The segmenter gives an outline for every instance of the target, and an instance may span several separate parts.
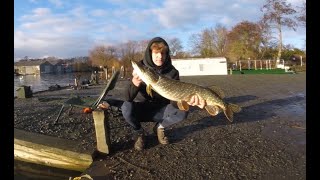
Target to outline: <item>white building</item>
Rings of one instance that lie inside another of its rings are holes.
[[[188,76],[207,75],[226,75],[228,74],[227,67],[227,63],[226,58],[222,57],[217,57],[215,58],[203,58],[183,59],[172,59],[172,63],[179,72],[180,76]]]

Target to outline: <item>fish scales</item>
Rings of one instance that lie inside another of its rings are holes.
[[[149,95],[152,96],[151,89],[152,89],[162,96],[168,99],[173,101],[177,101],[177,104],[180,110],[188,110],[190,106],[186,103],[190,101],[191,97],[195,95],[205,100],[206,104],[203,108],[207,110],[207,112],[213,116],[216,116],[222,110],[229,121],[232,122],[233,120],[233,113],[237,113],[241,111],[241,107],[235,104],[229,103],[224,102],[221,95],[217,90],[205,88],[195,84],[183,82],[176,80],[170,79],[164,76],[162,76],[151,70],[143,66],[132,61],[132,65],[136,72],[139,76],[147,85],[146,90]]]
[[[202,87],[198,86],[197,85],[169,79],[168,78],[160,77],[158,81],[155,83],[151,83],[152,88],[157,92],[161,94],[165,95],[166,98],[176,101],[183,100],[188,102],[193,95],[197,95],[206,100],[208,105],[218,104],[223,107],[224,106],[222,101],[218,101],[219,98],[213,94],[212,93],[211,91]]]

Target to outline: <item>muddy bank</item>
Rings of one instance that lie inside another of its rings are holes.
[[[167,131],[172,143],[165,146],[158,144],[156,137],[152,132],[153,123],[144,123],[143,126],[148,133],[146,149],[140,153],[133,150],[132,130],[124,121],[121,115],[121,111],[117,108],[122,99],[122,92],[125,81],[119,81],[114,90],[110,91],[105,101],[115,100],[113,108],[109,110],[110,118],[112,153],[106,157],[96,161],[86,173],[96,178],[103,176],[112,179],[248,179],[306,179],[306,116],[305,112],[306,80],[305,74],[294,74],[290,75],[248,75],[181,77],[182,81],[191,82],[206,86],[216,85],[221,87],[226,95],[225,100],[242,106],[243,111],[235,115],[234,123],[229,124],[222,113],[213,118],[205,111],[193,108],[187,119],[180,123],[174,125]],[[53,124],[64,101],[72,95],[78,95],[97,98],[104,85],[99,85],[80,90],[64,89],[57,91],[48,91],[34,94],[32,98],[14,100],[14,127],[19,129],[62,138],[80,141],[79,150],[95,150],[95,133],[92,115],[82,113],[80,108],[73,108],[68,114],[68,111],[63,112],[57,124]]]

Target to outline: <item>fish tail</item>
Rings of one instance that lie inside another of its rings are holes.
[[[233,114],[236,113],[240,112],[241,111],[241,107],[235,104],[230,104],[232,103],[226,105],[226,110],[224,112],[225,115],[230,122],[233,122]]]

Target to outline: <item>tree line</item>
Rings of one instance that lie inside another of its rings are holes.
[[[261,7],[262,17],[258,22],[242,21],[237,24],[229,30],[224,26],[219,24],[214,27],[205,28],[201,32],[193,34],[189,37],[188,46],[192,47],[190,52],[184,51],[181,40],[177,38],[167,39],[169,45],[172,58],[188,58],[197,57],[201,58],[212,57],[226,57],[229,63],[239,60],[258,59],[274,59],[278,60],[282,59],[286,60],[295,55],[303,56],[305,59],[305,52],[289,44],[284,46],[282,40],[283,33],[282,32],[284,26],[295,31],[298,26],[306,27],[306,5],[305,1],[301,7],[294,7],[285,0],[266,0],[264,5]],[[130,41],[117,45],[103,46],[105,45],[99,45],[89,50],[89,62],[92,66],[103,67],[111,67],[120,68],[120,66],[131,67],[130,61],[137,61],[143,59],[145,49],[149,40]],[[276,37],[273,36],[275,33]]]
[[[267,59],[278,60],[282,59],[287,60],[295,56],[301,56],[306,60],[306,52],[297,48],[290,44],[284,45],[282,41],[283,33],[283,28],[286,27],[295,31],[298,26],[306,27],[306,2],[303,3],[301,7],[294,7],[285,0],[266,0],[261,8],[262,16],[257,22],[252,22],[245,20],[238,23],[230,29],[218,23],[215,27],[209,27],[204,29],[200,32],[190,35],[188,42],[189,51],[184,51],[181,40],[175,37],[170,39],[166,39],[170,47],[170,54],[172,58],[196,58],[219,57],[225,57],[230,65],[239,60],[244,60]],[[130,71],[131,65],[130,61],[137,61],[143,59],[145,50],[150,39],[135,41],[131,40],[127,42],[116,45],[98,45],[89,50],[88,55],[85,59],[86,61],[79,61],[75,62],[77,69],[82,69],[86,67],[90,69],[114,68],[119,69],[122,65],[125,69]]]

